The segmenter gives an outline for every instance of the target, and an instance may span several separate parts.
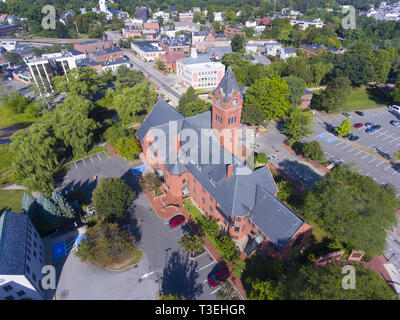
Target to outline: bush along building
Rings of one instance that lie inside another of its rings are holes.
[[[240,147],[241,141],[236,134],[228,135],[244,128],[240,125],[243,102],[243,96],[230,66],[213,94],[212,110],[186,118],[162,100],[158,101],[137,132],[137,136],[141,143],[147,166],[152,168],[159,176],[162,181],[169,204],[180,206],[186,198],[190,198],[205,216],[216,220],[219,224],[235,241],[240,251],[248,255],[255,250],[281,261],[289,259],[295,251],[304,246],[310,238],[312,227],[303,221],[289,208],[277,198],[278,189],[267,166],[252,171],[246,164],[244,148]],[[222,130],[225,134],[221,135]]]

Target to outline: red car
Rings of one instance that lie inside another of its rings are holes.
[[[363,123],[356,123],[355,125],[354,123],[354,128],[358,129],[359,128],[363,127]]]
[[[180,215],[178,215],[174,217],[169,221],[169,226],[172,228],[176,227],[183,223],[185,220],[184,216]]]
[[[208,283],[211,288],[215,288],[216,287],[222,282],[228,278],[229,274],[229,272],[225,269],[214,275],[208,279]]]

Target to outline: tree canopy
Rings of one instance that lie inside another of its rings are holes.
[[[351,169],[339,166],[333,169],[312,189],[307,192],[302,210],[306,219],[314,221],[320,225],[336,240],[353,250],[362,250],[370,256],[382,253],[386,242],[386,230],[390,229],[396,221],[395,213],[398,203],[395,194],[387,188],[374,181],[371,177],[362,175]]]

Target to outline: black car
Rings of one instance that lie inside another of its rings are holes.
[[[372,128],[376,130],[381,128],[381,125],[374,125],[370,128]]]
[[[354,142],[358,140],[359,138],[359,137],[352,134],[351,134],[346,137],[350,140],[348,141]]]
[[[365,114],[364,113],[360,111],[356,111],[355,113],[360,116],[365,116]]]

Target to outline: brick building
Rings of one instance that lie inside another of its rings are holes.
[[[240,28],[236,26],[226,26],[224,31],[224,35],[228,36],[229,37],[233,37],[235,34],[239,34],[245,36],[245,32]]]
[[[175,73],[176,71],[176,64],[177,60],[178,60],[185,57],[184,53],[180,52],[176,53],[169,54],[171,53],[169,53],[160,58],[164,63],[165,66],[168,71]]]
[[[185,118],[161,99],[153,108],[137,132],[137,136],[141,143],[147,164],[163,179],[163,190],[175,205],[181,205],[184,198],[190,198],[205,216],[216,220],[221,227],[225,229],[235,241],[241,251],[248,255],[255,250],[282,261],[290,258],[294,251],[304,246],[310,238],[312,227],[303,221],[289,208],[276,197],[278,189],[267,166],[253,171],[238,157],[229,152],[232,146],[231,140],[218,138],[220,129],[230,132],[241,128],[240,122],[243,103],[243,96],[230,66],[213,94],[212,111]]]
[[[101,51],[105,50],[106,49],[113,48],[113,42],[108,40],[100,40],[96,41],[87,41],[78,43],[74,43],[74,49],[83,53],[88,53],[100,50]]]
[[[123,51],[118,48],[109,48],[102,51],[97,51],[89,53],[89,58],[94,61],[98,62],[111,61],[116,59],[120,59],[124,57],[124,55]]]
[[[305,109],[310,107],[311,102],[313,95],[313,93],[307,90],[305,90],[303,96],[301,98],[302,101],[297,107],[301,109]]]
[[[200,31],[202,32],[194,32],[192,36],[192,47],[196,48],[198,52],[206,52],[207,48],[214,47],[216,46],[215,39],[213,35],[209,32],[205,31]]]
[[[162,38],[160,42],[160,46],[163,48],[166,53],[174,53],[181,52],[185,54],[185,55],[189,55],[191,46],[190,43],[190,39],[187,37],[182,37],[184,36],[180,37],[174,38],[165,37],[167,38]]]
[[[193,12],[189,11],[187,12],[180,12],[179,15],[179,21],[182,22],[193,22],[193,18],[194,16]]]

